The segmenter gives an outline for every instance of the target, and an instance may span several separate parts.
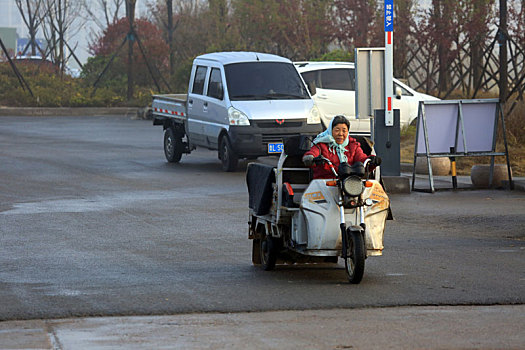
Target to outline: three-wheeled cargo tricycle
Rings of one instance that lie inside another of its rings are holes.
[[[346,274],[350,283],[360,283],[364,274],[365,258],[382,255],[385,224],[390,212],[390,204],[389,199],[380,181],[379,167],[371,171],[368,162],[350,164],[342,163],[337,170],[328,159],[321,157],[316,158],[317,165],[328,164],[334,175],[333,179],[312,179],[312,171],[302,163],[302,156],[312,145],[311,140],[303,136],[294,136],[285,141],[284,148],[276,167],[259,163],[249,163],[247,170],[247,182],[249,194],[249,238],[253,240],[252,261],[255,265],[261,265],[264,270],[273,270],[277,263],[337,263],[341,257],[344,261]],[[362,138],[361,143],[365,153],[371,154],[373,147]]]

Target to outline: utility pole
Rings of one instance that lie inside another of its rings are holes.
[[[500,21],[498,37],[499,49],[499,59],[500,63],[499,72],[499,95],[500,101],[503,105],[505,103],[508,97],[508,77],[507,68],[508,64],[507,47],[507,0],[500,0]]]
[[[134,34],[134,24],[135,8],[136,0],[126,0],[126,15],[128,19],[130,27],[127,40],[128,40],[128,54],[127,77],[128,82],[127,91],[127,99],[128,101],[132,100],[134,94],[133,87],[134,83],[133,68],[133,47],[135,39]]]

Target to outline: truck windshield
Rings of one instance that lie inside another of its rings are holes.
[[[280,99],[310,99],[308,93],[298,73],[293,65],[289,63],[273,62],[248,62],[225,65],[225,69],[226,81],[230,100],[257,100]]]

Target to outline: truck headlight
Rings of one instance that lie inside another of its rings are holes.
[[[250,125],[249,119],[248,118],[244,113],[237,109],[231,106],[228,110],[228,114],[229,124],[232,125]]]
[[[317,106],[315,105],[310,109],[309,114],[307,120],[307,124],[317,124],[321,122],[320,116],[320,112]]]

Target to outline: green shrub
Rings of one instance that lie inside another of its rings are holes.
[[[327,53],[318,58],[313,60],[314,61],[333,61],[350,62],[354,62],[354,54],[355,53],[344,50],[338,49],[339,50],[334,50]]]
[[[16,65],[33,93],[33,98],[28,90],[24,90],[10,66],[6,63],[0,63],[0,105],[18,107],[22,106],[29,107],[102,107],[127,106],[145,106],[151,103],[152,90],[148,87],[134,86],[135,96],[131,101],[126,101],[127,85],[126,77],[112,72],[108,73],[108,79],[101,82],[95,90],[93,86],[96,70],[106,62],[103,60],[94,60],[95,65],[87,65],[87,70],[81,78],[75,78],[65,75],[61,77],[59,72],[53,67],[41,66],[34,64],[29,65],[25,64]],[[92,74],[87,74],[91,68]]]

